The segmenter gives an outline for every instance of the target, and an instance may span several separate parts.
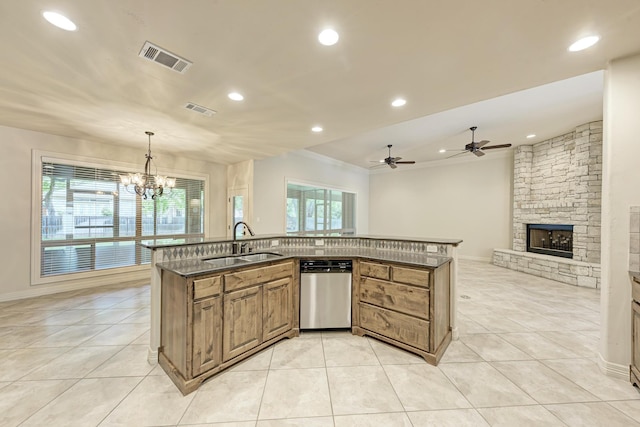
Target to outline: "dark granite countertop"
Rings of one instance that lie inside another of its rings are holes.
[[[256,261],[250,261],[223,267],[215,267],[201,259],[191,259],[162,262],[157,264],[159,268],[169,271],[184,277],[190,277],[214,272],[240,268],[291,258],[309,258],[313,259],[336,258],[361,258],[400,263],[422,267],[430,267],[435,268],[448,262],[452,258],[421,253],[411,253],[364,248],[328,248],[324,249],[298,248],[285,249],[280,247],[277,251],[267,251],[281,255],[281,257],[268,260]]]
[[[463,241],[460,239],[454,239],[415,237],[393,236],[361,235],[345,235],[341,236],[328,234],[318,234],[294,234],[266,235],[246,236],[239,240],[246,241],[267,239],[290,238],[300,237],[301,238],[321,238],[360,239],[383,240],[392,240],[408,242],[447,244],[456,246]],[[202,244],[203,243],[232,242],[233,239],[223,237],[203,238],[175,239],[168,238],[166,239],[155,239],[145,240],[140,243],[141,246],[151,249],[164,248]]]

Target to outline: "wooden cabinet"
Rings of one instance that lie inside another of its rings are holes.
[[[280,279],[266,283],[263,287],[263,307],[262,311],[263,319],[263,339],[267,341],[293,328],[293,311],[291,308],[293,305],[293,282],[291,277]]]
[[[632,306],[632,357],[630,369],[630,379],[633,385],[640,387],[640,279],[634,276],[632,283],[632,293],[633,297]]]
[[[293,291],[292,286],[294,274],[293,262],[289,261],[259,268],[252,268],[235,271],[224,276],[225,285],[224,308],[224,324],[223,361],[228,361],[288,331],[293,329]]]
[[[162,279],[161,327],[161,343],[159,359],[168,367],[167,371],[173,379],[179,377],[183,380],[191,379],[221,364],[222,346],[222,283],[220,275],[193,279],[187,279],[172,273],[164,271]]]
[[[354,276],[354,313],[353,317],[354,333],[372,336],[423,356],[429,362],[436,365],[451,339],[450,325],[449,262],[435,269],[416,267],[370,260],[363,260],[358,263]]]
[[[231,292],[224,295],[224,321],[223,360],[227,361],[261,344],[263,340],[262,328],[263,286],[253,286],[253,287]]]
[[[205,275],[192,278],[186,278],[165,270],[162,272],[161,291],[161,345],[159,351],[159,363],[182,392],[186,394],[194,390],[206,379],[265,348],[282,338],[290,338],[298,335],[297,322],[297,287],[296,261],[288,260],[266,263],[242,269],[229,270],[224,273]]]
[[[217,366],[221,363],[222,347],[222,343],[220,339],[222,331],[222,297],[218,296],[193,303],[193,346],[192,375],[196,376]]]

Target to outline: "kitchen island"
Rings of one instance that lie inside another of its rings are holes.
[[[451,340],[455,322],[455,250],[460,240],[410,239],[372,237],[307,237],[271,236],[243,240],[253,252],[272,255],[230,256],[232,241],[213,241],[173,245],[155,242],[146,244],[154,251],[152,274],[156,274],[157,283],[152,283],[152,345],[149,353],[152,358],[154,320],[159,320],[157,360],[184,394],[194,390],[206,379],[284,338],[295,338],[299,333],[299,259],[352,259],[354,264],[352,292],[352,333],[360,335],[368,335],[421,355],[428,363],[436,364]],[[159,301],[157,315],[153,317],[154,285]]]

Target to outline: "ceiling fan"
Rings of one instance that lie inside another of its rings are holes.
[[[389,151],[389,153],[388,157],[376,163],[382,163],[386,164],[392,168],[393,169],[397,168],[398,163],[399,164],[415,164],[415,161],[401,161],[402,157],[392,157],[391,154],[391,149],[392,145],[388,144],[387,146]]]
[[[448,157],[449,158],[454,157],[467,152],[470,152],[479,157],[486,155],[483,150],[491,149],[506,148],[511,147],[513,144],[504,144],[488,146],[485,145],[491,141],[487,140],[483,140],[475,143],[475,131],[477,128],[477,126],[473,126],[469,128],[472,132],[472,139],[471,143],[465,145],[465,149],[461,152]]]

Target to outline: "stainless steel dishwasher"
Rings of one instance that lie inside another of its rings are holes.
[[[300,329],[328,329],[351,328],[352,260],[300,260]]]

